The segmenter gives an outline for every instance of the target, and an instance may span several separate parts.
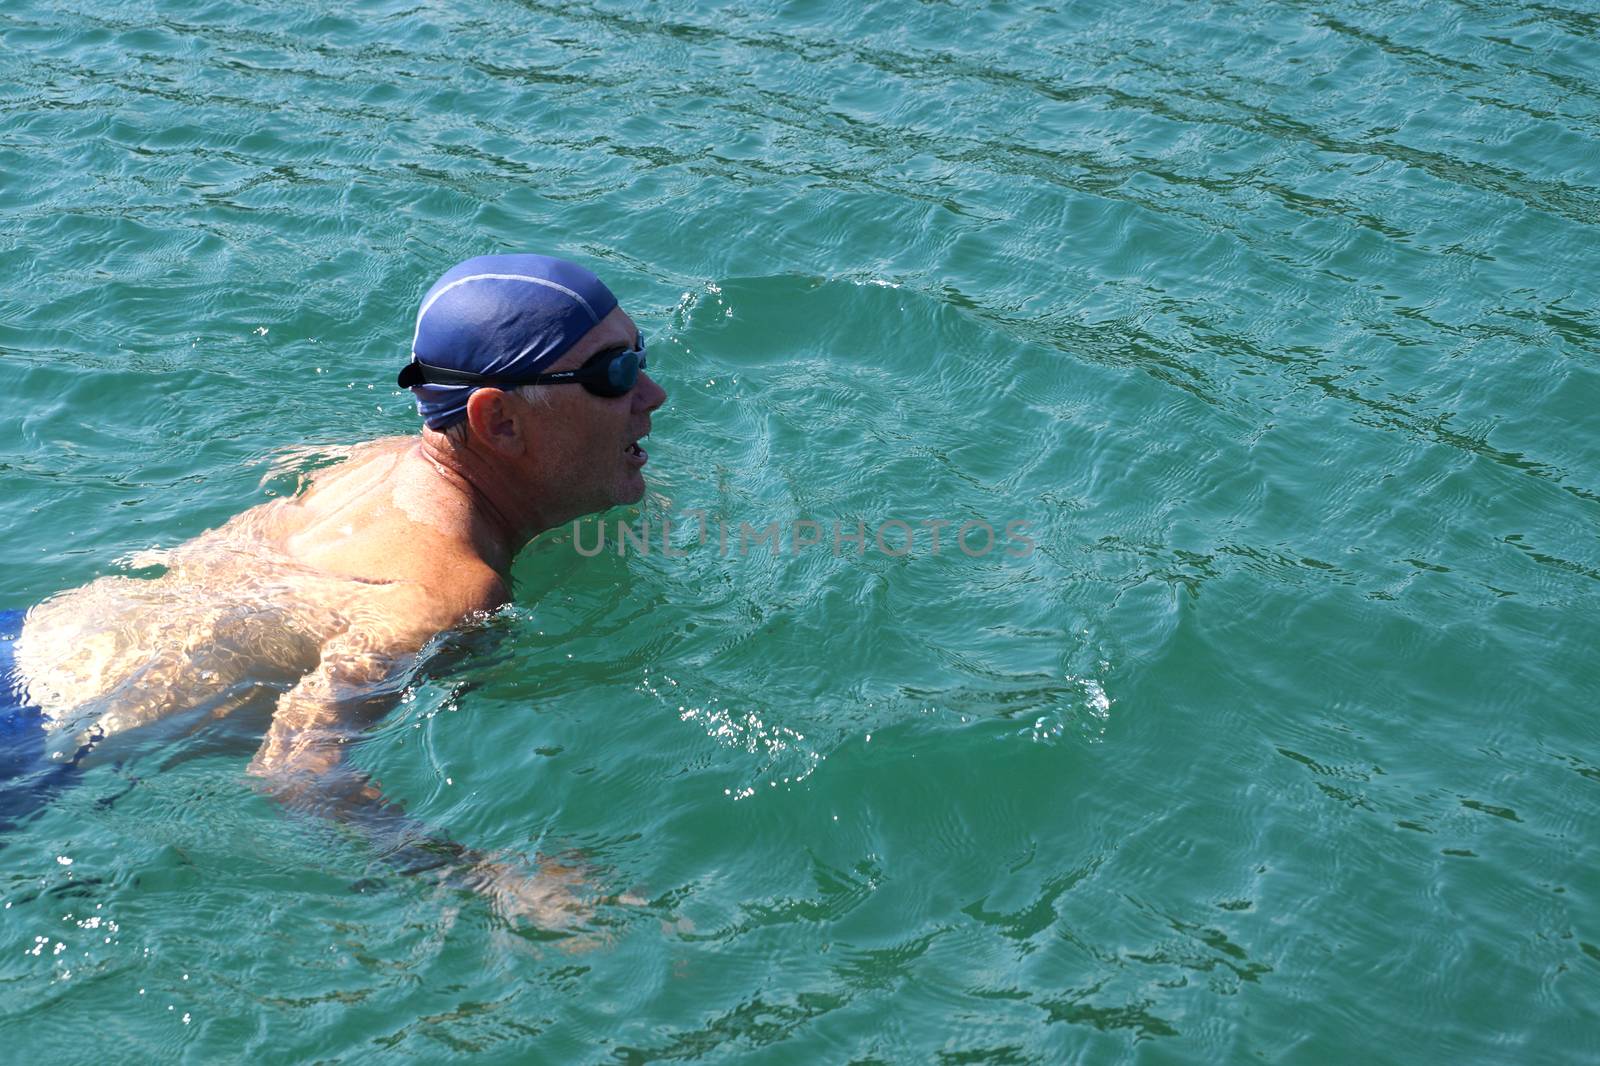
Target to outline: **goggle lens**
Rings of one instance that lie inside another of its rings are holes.
[[[646,353],[643,333],[638,336],[634,349],[610,353],[599,353],[591,363],[604,359],[604,363],[597,368],[602,374],[580,377],[581,382],[591,393],[605,397],[617,397],[627,394],[636,384],[639,372],[646,367]]]

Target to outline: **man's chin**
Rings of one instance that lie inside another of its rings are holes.
[[[620,492],[616,501],[617,505],[625,505],[637,503],[644,497],[646,489],[646,482],[641,474],[636,474],[629,479],[630,484],[624,486]]]

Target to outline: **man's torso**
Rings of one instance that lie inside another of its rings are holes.
[[[17,668],[26,681],[29,695],[70,745],[91,729],[103,736],[180,712],[221,717],[248,703],[273,698],[316,666],[326,645],[357,632],[373,648],[415,646],[418,633],[443,630],[474,609],[492,605],[499,582],[471,550],[459,502],[440,496],[414,453],[415,438],[393,438],[359,446],[342,464],[320,472],[308,492],[258,506],[168,552],[150,553],[140,560],[165,567],[154,580],[111,575],[47,599],[31,611],[16,648]]]

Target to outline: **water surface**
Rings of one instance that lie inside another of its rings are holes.
[[[656,416],[650,498],[606,521],[651,522],[657,551],[583,557],[563,530],[523,554],[513,606],[442,650],[353,757],[419,818],[473,847],[582,858],[601,890],[648,901],[596,912],[580,950],[501,920],[481,901],[393,872],[358,833],[286,817],[248,787],[249,737],[194,735],[95,770],[4,843],[0,1034],[41,1061],[135,1058],[385,1061],[483,1051],[494,1061],[1575,1062],[1600,1055],[1600,729],[1600,604],[1599,15],[1579,5],[1300,3],[1114,5],[934,2],[367,4],[354,11],[300,1],[99,6],[21,0],[0,16],[0,384],[13,406],[0,428],[0,609],[113,573],[297,485],[347,443],[415,430],[410,400],[392,387],[418,296],[453,261],[489,251],[544,250],[593,265],[645,329],[672,401]],[[695,544],[694,512],[736,523],[817,521],[829,539],[798,552]],[[1027,522],[1031,553],[932,551],[930,521]],[[891,519],[913,527],[910,553],[880,552],[872,534]],[[862,522],[868,550],[830,544]],[[658,550],[667,518],[681,558]]]

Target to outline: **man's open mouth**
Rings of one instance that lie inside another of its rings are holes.
[[[640,446],[639,441],[634,441],[625,447],[624,451],[634,461],[642,465],[648,458],[648,453]]]

